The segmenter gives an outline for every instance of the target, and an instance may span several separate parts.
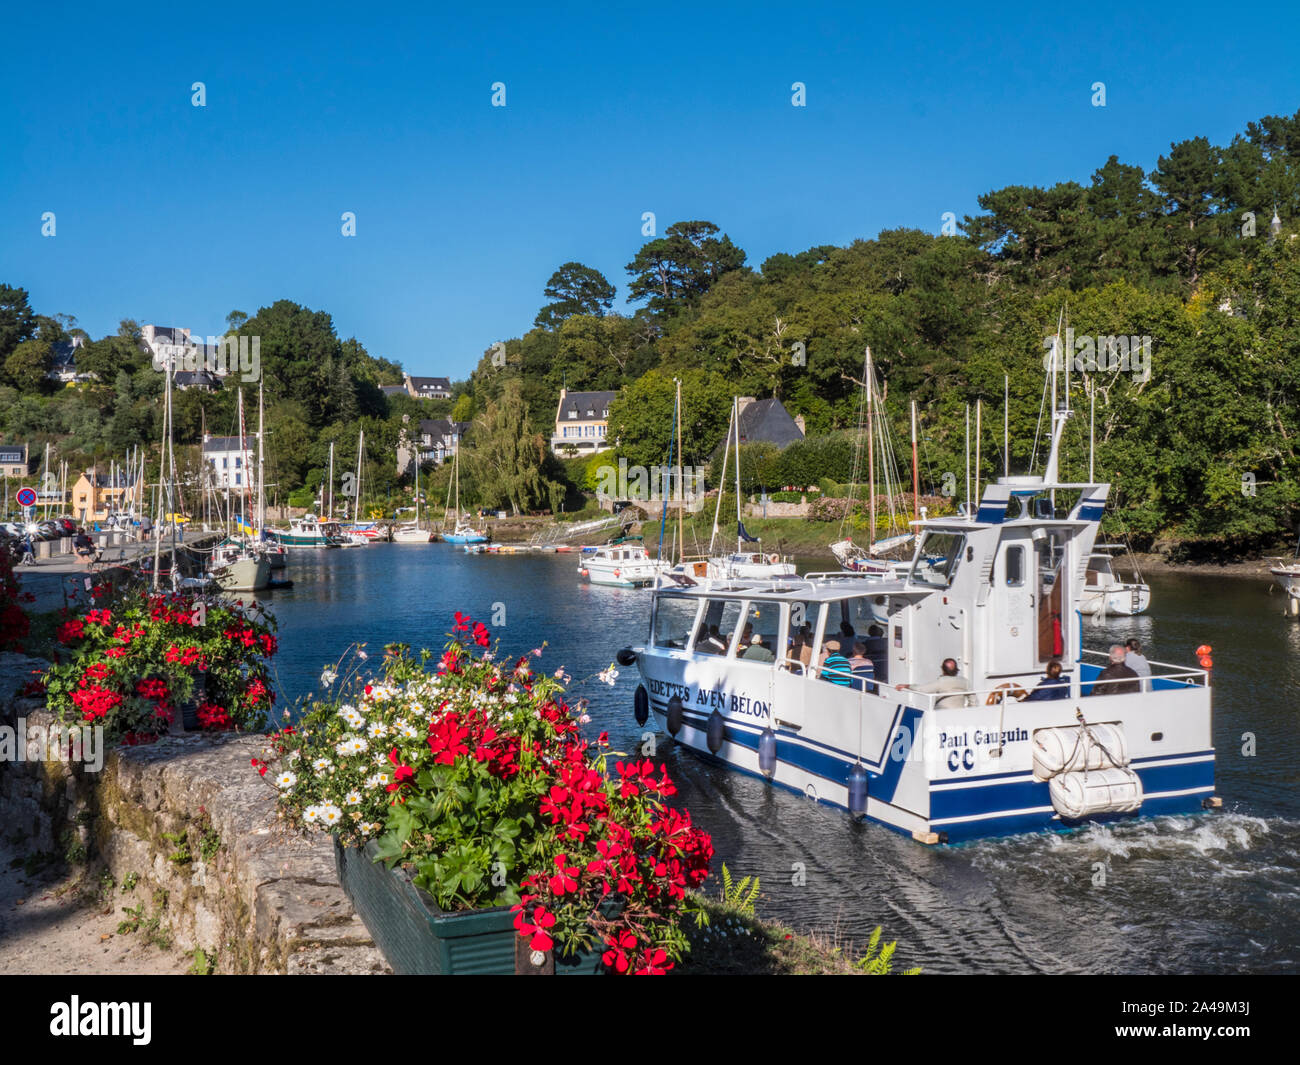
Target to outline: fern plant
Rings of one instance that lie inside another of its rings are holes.
[[[759,877],[744,877],[739,883],[735,883],[725,863],[723,863],[721,871],[722,875],[722,900],[724,905],[748,917],[755,917],[755,906],[760,887]]]
[[[892,959],[897,943],[892,941],[882,946],[880,942],[882,935],[882,926],[877,926],[870,939],[866,952],[854,965],[855,970],[867,975],[890,975],[892,970]],[[918,975],[922,969],[917,967],[903,971],[903,975]]]

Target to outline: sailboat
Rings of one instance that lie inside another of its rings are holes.
[[[433,535],[431,530],[421,528],[420,520],[420,494],[419,481],[420,463],[417,449],[415,464],[415,484],[414,488],[415,504],[415,523],[407,523],[394,528],[392,536],[393,543],[410,544],[414,543],[427,544],[433,541]]]
[[[463,521],[459,505],[459,455],[460,447],[458,442],[454,454],[453,482],[454,488],[454,506],[455,524],[452,532],[444,532],[442,537],[445,542],[456,544],[474,544],[487,542],[488,538],[484,533],[476,529],[467,522]]]
[[[829,547],[844,571],[885,577],[893,575],[900,564],[882,557],[911,543],[914,538],[913,532],[891,533],[903,523],[895,511],[897,488],[900,484],[891,441],[885,418],[875,416],[880,402],[870,348],[867,347],[865,357],[857,440],[851,477],[849,501],[840,528],[841,538]],[[865,549],[844,534],[844,529],[852,514],[864,437],[867,449],[868,473],[867,489],[870,521],[868,528],[869,545]],[[877,524],[876,463],[875,458],[877,443],[880,448],[889,516],[889,535],[875,540]],[[916,409],[912,403],[913,505],[915,511],[917,494]]]
[[[209,572],[223,591],[243,592],[260,591],[271,584],[271,560],[254,549],[249,541],[229,536],[216,547],[209,561]],[[248,506],[247,468],[245,464],[241,481],[243,503],[237,523],[240,533],[253,531],[246,523]],[[239,452],[241,464],[245,451],[245,425],[242,387],[238,393]]]
[[[694,580],[777,579],[794,576],[797,572],[793,561],[776,553],[763,553],[760,538],[750,537],[743,523],[743,495],[741,489],[740,450],[740,411],[738,398],[733,397],[733,406],[724,447],[723,463],[709,547],[704,556],[682,556],[666,576],[667,582],[678,581],[683,575]],[[734,552],[727,554],[714,551],[719,539],[719,518],[733,438],[735,450],[735,491],[737,503],[736,544]],[[748,544],[758,544],[757,550],[749,548]]]

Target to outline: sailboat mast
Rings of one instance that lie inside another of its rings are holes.
[[[737,544],[736,551],[738,555],[743,549],[743,545],[740,533],[743,509],[742,504],[740,469],[740,434],[738,397],[733,397],[733,417],[736,449],[737,455],[735,466],[737,518]]]
[[[874,453],[874,370],[872,366],[870,348],[866,348],[865,375],[867,414],[867,431],[870,504],[869,502],[870,523],[868,537],[868,551],[876,539],[876,499]]]
[[[973,506],[977,508],[980,497],[981,462],[981,432],[982,398],[977,396],[976,413],[975,454],[975,491],[972,500]]]
[[[1004,375],[1004,477],[1009,477],[1009,375]]]
[[[913,520],[919,520],[919,477],[918,454],[917,419],[916,401],[911,400],[911,438],[913,485]]]
[[[264,460],[264,398],[262,381],[259,381],[258,466],[257,474],[258,496],[258,512],[257,519],[258,535],[262,536],[265,526]]]
[[[724,445],[724,463],[718,479],[718,495],[715,504],[715,514],[709,546],[708,553],[711,558],[716,538],[719,532],[720,509],[726,480],[728,458],[730,448],[735,409],[733,400],[733,408]]]
[[[684,552],[683,514],[685,501],[682,486],[682,472],[683,466],[681,416],[681,383],[679,378],[676,383],[676,428],[678,440],[678,472],[679,500],[677,538],[678,556],[677,561],[681,563]]]
[[[1095,474],[1094,470],[1095,462],[1095,389],[1090,394],[1090,414],[1089,437],[1089,483],[1095,482]]]
[[[334,461],[334,443],[331,441],[329,455],[329,477],[328,498],[327,521],[332,521],[333,491]],[[417,459],[417,478],[418,476],[418,457]]]
[[[359,519],[361,504],[362,459],[364,452],[364,430],[359,430],[358,450],[356,476],[354,484],[355,492],[353,511],[353,521],[355,525]]]
[[[240,449],[237,466],[243,466],[243,472],[244,476],[240,478],[241,518],[241,522],[248,523],[248,493],[245,438],[245,422],[243,404],[242,385],[238,390],[239,445]]]

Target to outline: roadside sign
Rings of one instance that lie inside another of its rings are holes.
[[[37,494],[35,490],[29,487],[25,487],[16,492],[16,501],[19,506],[26,508],[34,507],[37,502]]]

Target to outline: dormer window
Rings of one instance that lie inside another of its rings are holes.
[[[578,415],[576,408],[570,408],[568,411],[568,415],[569,419],[576,419]]]
[[[591,418],[595,416],[595,412],[593,408],[589,408],[586,413],[587,418]]]
[[[608,407],[602,410],[601,418],[608,418]]]

